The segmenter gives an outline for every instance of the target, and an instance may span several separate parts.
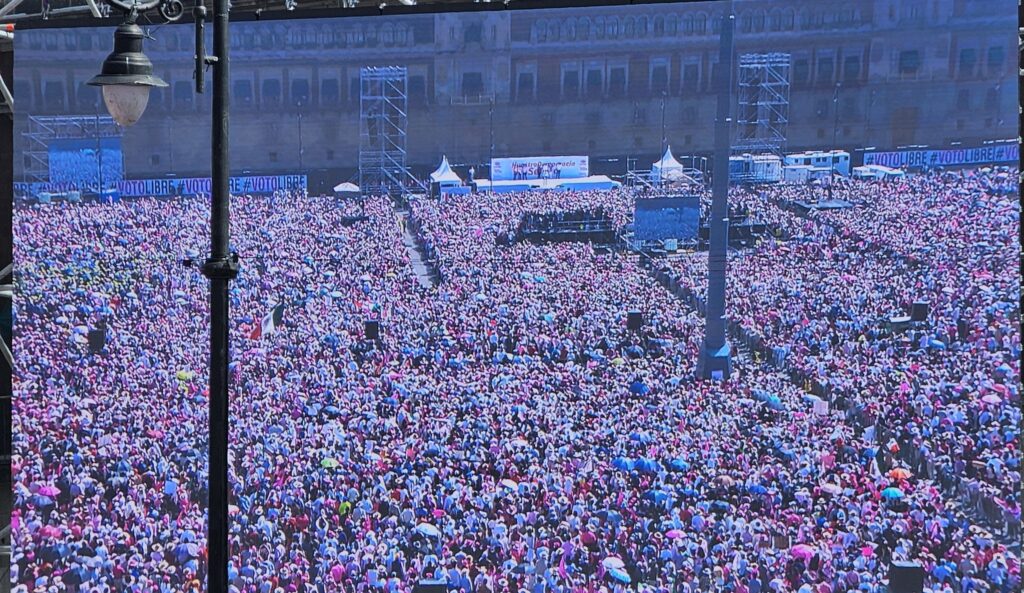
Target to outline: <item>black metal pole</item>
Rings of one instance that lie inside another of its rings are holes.
[[[202,270],[210,280],[210,311],[209,444],[208,558],[207,593],[227,593],[228,589],[228,447],[229,425],[228,371],[229,355],[229,311],[228,288],[230,280],[236,277],[238,272],[237,256],[229,252],[229,210],[230,198],[229,165],[229,0],[215,0],[213,18],[214,65],[212,130],[211,252]]]
[[[95,122],[96,141],[97,161],[97,174],[98,194],[100,194],[100,199],[102,200],[103,185],[102,158],[102,145],[100,133],[100,129],[98,109],[98,104],[93,104],[96,109]]]
[[[666,149],[666,121],[665,117],[666,113],[666,92],[662,92],[661,111],[661,147],[660,154],[664,156]]]
[[[729,164],[731,119],[730,114],[733,65],[733,30],[735,18],[730,1],[727,15],[723,18],[720,41],[720,55],[716,80],[717,100],[712,198],[709,244],[708,277],[708,288],[705,315],[705,334],[704,345],[698,365],[698,374],[703,378],[712,378],[716,372],[720,372],[723,379],[729,379],[731,372],[731,355],[726,338],[726,319],[725,315],[727,248],[729,227],[728,214]]]
[[[488,195],[492,195],[493,180],[494,139],[493,117],[494,107],[494,98],[491,97],[489,108],[489,153],[488,174],[489,180],[488,191]]]
[[[836,156],[835,154],[839,121],[839,90],[842,82],[837,81],[835,87],[833,100],[834,120],[832,145],[830,151],[830,173],[828,189],[828,195],[830,202],[833,198],[833,187],[835,171],[835,164]]]
[[[299,168],[301,173],[303,169],[303,148],[302,125],[302,115],[301,110],[298,115],[298,125],[299,159]],[[301,109],[303,105],[299,104],[299,109]]]

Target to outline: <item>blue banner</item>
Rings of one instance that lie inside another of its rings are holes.
[[[1019,158],[1019,146],[1014,143],[973,148],[938,150],[922,150],[866,153],[864,157],[864,165],[880,165],[894,168],[907,167],[936,167],[1017,162]]]
[[[123,180],[116,183],[116,190],[122,197],[169,197],[185,195],[208,194],[212,193],[212,178],[166,178],[160,179]],[[234,177],[230,179],[230,192],[237,195],[244,194],[267,194],[283,190],[303,190],[307,188],[307,175],[279,175],[277,176],[256,176]],[[62,182],[24,183],[16,182],[13,187],[17,195],[35,196],[42,192],[63,193],[70,191],[87,191],[92,189],[73,182]]]
[[[168,178],[160,179],[126,180],[117,184],[122,197],[139,197],[146,196],[159,197],[185,195],[206,194],[212,193],[212,178]],[[276,176],[259,176],[231,177],[230,182],[230,193],[235,194],[265,194],[277,191],[302,190],[307,189],[307,177],[303,175],[280,175]]]

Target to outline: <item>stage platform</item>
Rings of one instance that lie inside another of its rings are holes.
[[[822,200],[817,202],[803,201],[796,201],[790,203],[804,213],[813,209],[822,210],[835,210],[852,208],[854,206],[852,203],[842,200]]]

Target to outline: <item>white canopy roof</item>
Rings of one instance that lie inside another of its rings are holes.
[[[333,187],[333,191],[340,193],[356,193],[360,192],[360,188],[356,185],[352,183],[348,182],[343,182]]]
[[[671,148],[669,145],[661,159],[652,165],[651,177],[654,181],[677,179],[683,176],[683,166],[674,157],[671,152]]]
[[[437,170],[434,171],[430,176],[432,182],[438,183],[455,182],[461,184],[462,180],[451,168],[447,159],[444,155],[442,161]]]

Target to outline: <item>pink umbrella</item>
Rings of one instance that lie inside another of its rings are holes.
[[[670,539],[675,539],[683,537],[684,533],[682,530],[677,529],[673,529],[666,532],[666,537]]]
[[[442,517],[446,515],[446,512],[442,509],[435,509],[432,513],[434,517],[438,518]]]
[[[815,550],[811,546],[804,544],[798,544],[790,547],[790,553],[793,557],[802,558],[807,561],[814,556]]]
[[[1002,403],[1002,398],[994,393],[990,393],[985,395],[981,398],[982,401],[989,404],[996,405]]]
[[[862,556],[867,557],[872,557],[874,554],[874,547],[870,545],[866,545],[861,548],[861,552]]]
[[[50,485],[46,485],[39,488],[38,493],[44,496],[52,497],[60,494],[60,489],[55,486]]]

